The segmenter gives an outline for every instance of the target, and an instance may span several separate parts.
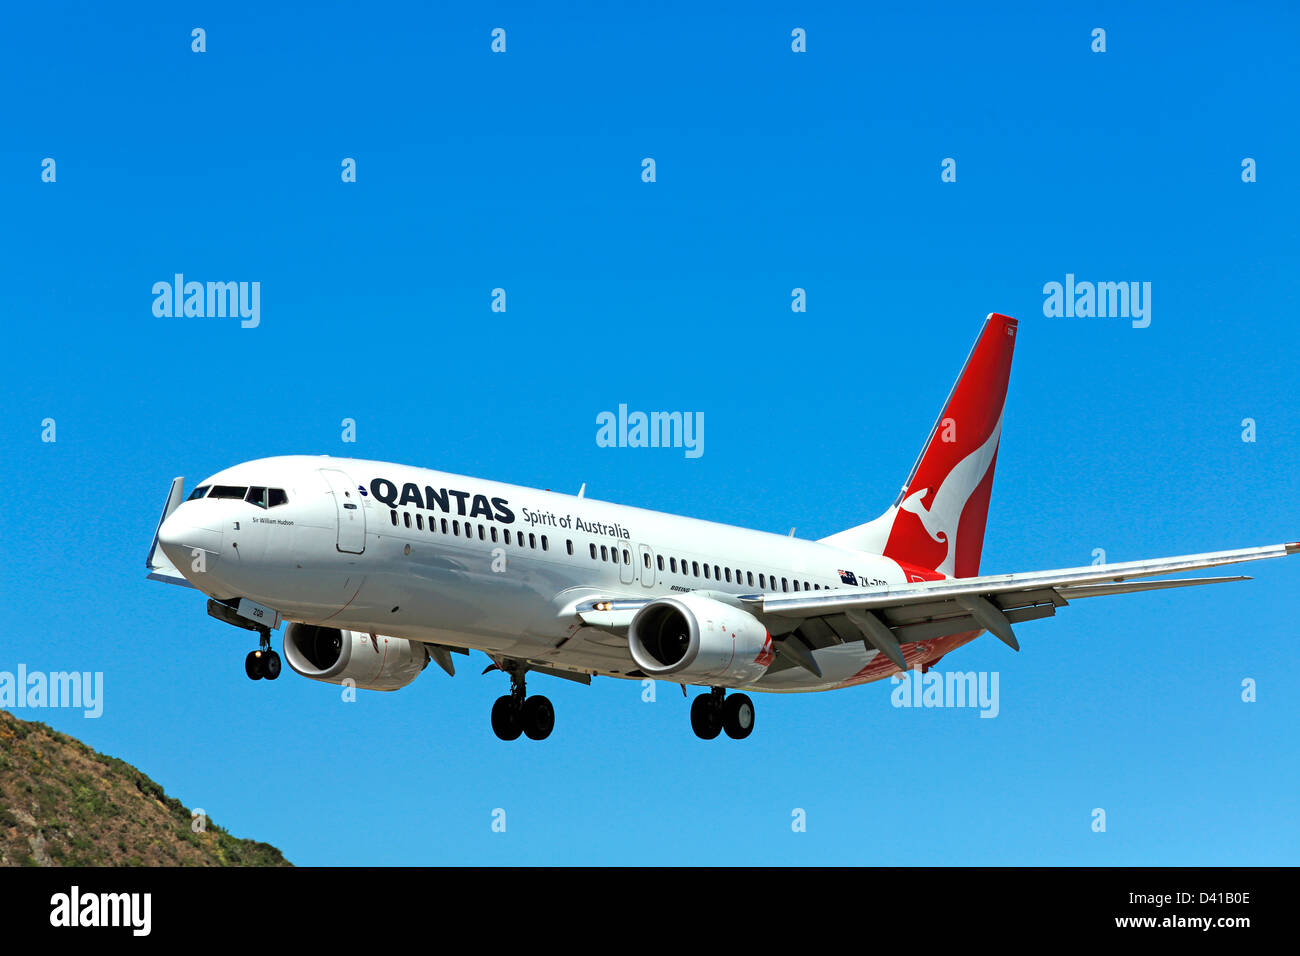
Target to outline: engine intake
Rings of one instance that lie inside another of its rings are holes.
[[[310,679],[338,684],[351,680],[357,687],[372,690],[391,691],[409,685],[428,664],[429,655],[424,644],[403,639],[291,622],[286,628],[283,643],[285,660],[295,672]]]
[[[758,679],[773,661],[772,641],[765,627],[749,612],[701,595],[686,594],[649,602],[634,616],[629,629],[629,647],[634,660],[643,673],[652,677],[681,676],[694,682],[713,681],[720,684],[743,686]]]

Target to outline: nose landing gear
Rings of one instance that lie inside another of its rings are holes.
[[[247,654],[245,665],[245,671],[248,678],[252,680],[257,680],[261,679],[274,680],[279,677],[281,670],[281,659],[277,652],[271,649],[270,630],[259,630],[260,648]]]

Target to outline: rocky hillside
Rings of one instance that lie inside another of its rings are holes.
[[[268,844],[234,837],[208,819],[205,832],[193,832],[191,812],[147,776],[119,759],[99,754],[80,742],[41,723],[23,721],[0,709],[0,865],[86,866],[153,866],[198,865],[288,866],[280,851]]]

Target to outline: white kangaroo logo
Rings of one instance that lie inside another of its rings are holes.
[[[956,534],[965,505],[988,471],[992,461],[1000,434],[1002,414],[984,444],[960,461],[942,482],[929,509],[924,507],[921,500],[930,492],[929,488],[919,490],[908,496],[899,506],[900,510],[909,512],[917,516],[925,530],[934,541],[947,544],[947,553],[936,569],[950,578],[955,576],[955,552]]]

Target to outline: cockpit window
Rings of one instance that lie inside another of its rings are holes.
[[[288,503],[288,496],[284,489],[270,488],[263,486],[217,486],[202,486],[196,488],[190,500],[203,497],[229,499],[241,499],[260,508],[264,509]]]
[[[209,486],[203,485],[195,488],[194,490],[187,500],[195,500],[203,498],[207,493],[209,489]]]

